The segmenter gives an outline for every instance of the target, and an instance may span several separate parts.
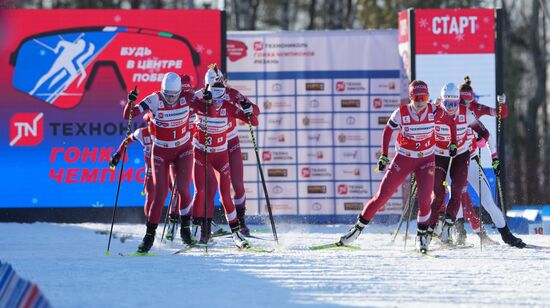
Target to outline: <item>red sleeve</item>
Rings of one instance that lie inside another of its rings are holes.
[[[133,118],[134,118],[138,116],[141,112],[138,106],[131,103],[127,103],[129,104],[126,104],[123,112],[123,118],[126,120],[130,119],[129,118],[130,111],[131,109],[132,117]]]
[[[489,140],[490,134],[489,132],[483,124],[478,120],[470,125],[470,126],[478,135],[480,137],[486,140]]]
[[[205,109],[204,105],[207,103],[201,98],[200,98],[193,93],[185,93],[186,97],[185,96],[186,99],[189,103],[191,109],[198,110],[203,110]]]
[[[253,113],[248,119],[248,117],[244,112],[244,111],[236,107],[230,103],[225,102],[227,103],[224,103],[224,106],[228,112],[228,115],[241,120],[248,123],[249,122],[254,126],[258,126],[259,122],[255,113]]]
[[[122,153],[124,146],[125,142],[127,142],[127,146],[131,144],[133,141],[132,134],[124,139],[123,140],[119,146],[115,153],[116,154],[122,155]]]
[[[241,107],[240,102],[244,100],[245,101],[251,104],[253,109],[253,114],[257,116],[260,114],[260,110],[258,106],[252,102],[249,98],[245,96],[237,90],[233,88],[230,88],[230,97],[232,98],[231,102],[237,107]]]
[[[388,156],[388,152],[389,144],[391,140],[394,129],[391,126],[387,125],[384,128],[383,132],[382,145],[382,154],[386,156]]]
[[[469,108],[474,114],[477,118],[481,118],[479,117],[487,115],[490,116],[496,116],[497,114],[497,110],[488,106],[481,104],[474,100],[470,103]]]

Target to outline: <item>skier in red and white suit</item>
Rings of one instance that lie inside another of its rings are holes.
[[[138,248],[138,252],[144,253],[149,251],[153,244],[155,232],[159,222],[161,213],[167,196],[169,177],[169,167],[172,162],[176,167],[175,185],[178,195],[178,204],[182,207],[189,207],[191,203],[190,190],[191,173],[193,162],[192,155],[191,134],[189,130],[189,118],[190,108],[195,108],[201,104],[199,99],[195,97],[189,92],[182,92],[181,79],[177,74],[170,72],[163,77],[161,91],[152,93],[139,103],[133,106],[127,105],[124,111],[124,119],[128,118],[131,111],[133,116],[141,113],[150,110],[153,116],[152,122],[154,126],[153,134],[152,161],[153,180],[155,188],[155,199],[148,214],[146,235]],[[182,215],[182,223],[180,234],[185,244],[192,244],[188,217]],[[137,93],[132,90],[130,100],[137,98]]]
[[[493,222],[499,231],[504,242],[512,246],[520,248],[524,248],[525,244],[521,239],[514,236],[508,228],[504,215],[495,202],[485,174],[482,169],[481,176],[481,192],[482,206],[489,214]],[[480,137],[478,141],[475,132],[470,131],[470,156],[472,161],[477,162],[470,165],[468,173],[468,180],[479,197],[480,188],[478,160],[478,147],[483,147],[485,142],[487,142],[488,147],[492,154],[492,166],[497,177],[500,172],[500,161],[497,154],[496,145],[493,138],[488,137],[488,141]],[[505,95],[498,95],[497,100],[499,104],[499,109],[486,106],[479,103],[475,100],[470,78],[466,75],[465,82],[460,87],[460,95],[461,103],[474,113],[477,118],[485,115],[496,116],[502,118],[507,118],[508,114]],[[464,217],[467,218],[475,232],[484,239],[484,243],[490,244],[495,242],[489,238],[481,227],[480,221],[474,209],[470,196],[466,190],[462,195],[462,206]],[[461,224],[457,224],[457,243],[461,244],[465,244],[466,232]]]
[[[236,209],[241,228],[241,232],[246,236],[250,236],[250,231],[246,224],[245,218],[246,206],[246,199],[244,183],[244,170],[241,150],[237,127],[237,119],[234,117],[229,117],[227,136],[228,147],[231,172],[231,181],[234,192],[233,199]],[[226,88],[226,93],[229,97],[228,102],[241,109],[241,102],[245,101],[249,104],[253,104],[248,98],[243,95],[237,90],[227,85],[221,71],[217,68],[216,64],[212,64],[205,75],[205,84],[212,84],[216,81],[219,81],[225,84]]]
[[[460,97],[458,87],[452,83],[448,83],[441,89],[441,104],[447,113],[454,117],[457,134],[456,156],[449,155],[448,147],[450,142],[449,125],[439,123],[436,127],[436,143],[435,160],[436,164],[434,184],[434,199],[431,206],[432,212],[430,219],[430,232],[434,229],[438,220],[438,216],[444,214],[444,222],[442,225],[441,238],[442,242],[447,243],[452,242],[452,233],[456,216],[460,206],[462,192],[466,189],[470,158],[468,136],[469,127],[482,133],[484,138],[488,136],[488,132],[485,128],[482,123],[478,121],[474,114],[464,106],[459,104]],[[446,187],[445,182],[448,175],[451,177],[451,195],[446,209],[445,204]]]
[[[399,130],[396,145],[396,154],[380,184],[378,191],[366,204],[355,225],[345,235],[340,238],[340,245],[347,245],[356,239],[378,210],[386,203],[408,175],[414,172],[417,184],[419,209],[417,233],[419,248],[423,252],[428,249],[429,239],[427,232],[430,213],[430,206],[434,180],[434,133],[436,123],[443,123],[452,124],[452,118],[440,108],[428,102],[429,97],[428,86],[424,81],[414,80],[409,86],[409,93],[410,103],[401,106],[393,112],[383,132],[382,153],[380,157],[378,170],[383,171],[388,161],[388,147],[394,130]],[[452,130],[453,146],[456,136],[456,132]]]
[[[193,212],[194,218],[202,220],[207,217],[206,223],[201,226],[201,243],[207,243],[210,236],[210,226],[213,213],[213,203],[208,202],[207,213],[205,213],[205,190],[211,189],[211,183],[205,188],[205,178],[208,174],[207,169],[213,168],[215,172],[222,203],[225,211],[227,220],[230,226],[235,244],[241,248],[249,245],[240,232],[240,225],[230,193],[231,177],[227,139],[227,130],[230,117],[238,118],[244,121],[250,120],[253,126],[258,125],[257,115],[259,115],[259,110],[257,106],[245,103],[242,110],[229,103],[224,84],[216,81],[211,87],[211,91],[197,92],[197,96],[203,96],[204,106],[194,109],[197,115],[196,126],[196,132],[193,139],[195,164],[194,169],[194,175],[195,193],[193,201]],[[182,213],[191,214],[191,208],[182,209]]]

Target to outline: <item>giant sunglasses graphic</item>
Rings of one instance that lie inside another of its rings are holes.
[[[13,85],[16,89],[31,95],[40,100],[63,109],[73,108],[79,103],[85,91],[89,89],[99,67],[108,66],[113,68],[122,88],[127,90],[127,85],[139,84],[141,93],[150,93],[159,89],[163,74],[169,71],[187,74],[192,77],[192,86],[195,87],[198,79],[196,67],[200,64],[200,57],[186,38],[171,33],[136,27],[99,26],[64,29],[36,34],[23,39],[17,48],[10,56],[10,64],[15,67]]]

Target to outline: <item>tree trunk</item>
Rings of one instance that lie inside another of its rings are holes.
[[[308,30],[312,30],[315,29],[315,23],[316,9],[317,1],[315,0],[311,0],[310,3],[308,11],[309,15],[309,23],[307,27]]]

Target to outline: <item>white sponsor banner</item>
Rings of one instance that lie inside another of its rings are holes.
[[[397,31],[393,30],[377,31],[317,31],[276,33],[272,32],[229,32],[228,39],[233,49],[228,55],[228,79],[239,89],[256,101],[262,112],[259,128],[255,130],[270,196],[277,201],[277,214],[321,215],[349,214],[354,206],[336,200],[340,199],[350,200],[359,199],[361,204],[367,201],[372,195],[371,166],[375,165],[376,159],[371,157],[370,145],[373,129],[384,127],[377,122],[379,116],[389,115],[399,101],[399,96],[402,90],[401,75],[402,64],[397,47]],[[238,123],[239,134],[244,148],[250,155],[252,146],[246,124]],[[253,166],[250,156],[246,165]],[[262,201],[257,207],[263,212]],[[246,172],[258,172],[247,168]]]
[[[322,199],[301,199],[299,203],[299,214],[304,215],[329,215],[334,214],[334,205],[332,200]]]
[[[270,198],[270,203],[273,215],[296,215],[298,212],[298,208],[297,203],[299,202],[295,199],[280,199]],[[262,198],[259,202],[260,206],[260,215],[268,215],[267,203]]]

